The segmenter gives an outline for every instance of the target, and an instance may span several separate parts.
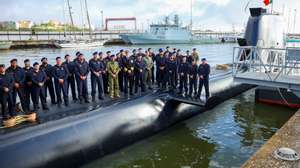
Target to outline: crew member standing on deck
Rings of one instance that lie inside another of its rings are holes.
[[[129,56],[129,52],[127,49],[125,52],[126,58],[125,65],[124,63],[125,80],[125,93],[129,92],[128,91],[128,87],[129,87],[129,91],[130,95],[133,95],[134,78],[134,72],[135,60],[134,56]]]
[[[201,61],[201,65],[200,63],[198,70],[199,80],[198,97],[199,99],[201,96],[201,94],[203,86],[204,84],[205,89],[206,99],[207,101],[210,95],[209,90],[209,81],[210,69],[210,65],[208,64],[206,59],[204,57]]]
[[[29,75],[31,71],[32,72],[33,71],[33,67],[31,67],[31,63],[29,59],[25,59],[24,62],[24,68],[23,68],[25,72],[25,77],[24,88],[25,96],[25,100],[26,110],[27,108],[30,112],[30,100],[34,101],[32,99],[32,82]]]
[[[13,78],[11,75],[5,72],[5,66],[4,64],[0,64],[0,100],[2,116],[3,120],[6,120],[10,118],[10,117],[14,117],[16,116],[15,109],[14,109],[12,96],[13,90],[13,82],[14,84]]]
[[[29,109],[27,109],[25,101],[24,83],[25,81],[25,73],[24,69],[18,66],[18,64],[17,59],[13,59],[10,61],[11,65],[8,69],[7,67],[6,73],[11,75],[13,77],[14,81],[13,89],[12,94],[13,101],[13,105],[16,109],[17,94],[18,95],[21,102],[21,105],[24,112],[29,112]]]
[[[140,86],[141,87],[141,91],[144,92],[146,91],[145,86],[145,77],[146,63],[142,56],[142,54],[137,54],[137,56],[135,64],[135,93],[139,92],[138,91],[138,87]]]
[[[175,54],[176,53],[172,54],[167,62],[167,67],[166,65],[167,72],[166,77],[167,75],[167,80],[168,84],[171,88],[171,91],[174,91],[176,88],[176,81],[177,67],[177,63],[175,59]]]
[[[145,77],[145,81],[147,85],[148,89],[152,90],[152,85],[153,79],[152,81],[153,72],[152,74],[153,70],[152,72],[153,68],[153,59],[150,52],[149,51],[148,49],[146,52],[146,54],[144,58],[144,60],[146,64]]]
[[[57,104],[60,106],[62,103],[61,93],[62,91],[65,106],[67,106],[69,105],[68,88],[68,78],[69,74],[67,66],[64,65],[63,66],[61,57],[57,57],[56,60],[56,64],[53,68],[53,72],[52,72],[54,80],[55,89],[57,98]]]
[[[94,52],[93,54],[93,58],[89,61],[89,65],[91,73],[91,85],[92,89],[91,96],[92,94],[92,99],[93,103],[95,101],[96,91],[96,87],[98,87],[98,98],[99,100],[103,100],[103,96],[104,92],[103,87],[103,80],[102,76],[105,70],[105,67],[102,61],[101,61],[97,52]]]
[[[125,79],[124,64],[126,60],[126,58],[124,50],[122,50],[124,49],[120,50],[118,60],[120,71],[118,75],[119,85],[120,91],[123,92],[124,90],[124,81]]]
[[[41,63],[40,69],[44,71],[45,72],[47,76],[46,79],[47,79],[45,84],[45,88],[46,92],[45,95],[47,99],[47,90],[48,90],[50,95],[51,101],[52,104],[56,104],[55,95],[55,93],[53,83],[52,76],[51,71],[52,73],[52,67],[53,69],[52,65],[48,64],[48,59],[44,57],[44,58],[41,59],[42,65]]]
[[[191,98],[193,94],[195,98],[197,95],[197,83],[198,79],[197,81],[198,77],[197,79],[198,74],[197,76],[198,72],[198,67],[196,63],[196,61],[193,61],[191,65],[189,66],[189,70],[188,74],[189,76],[189,95]]]
[[[109,84],[108,83],[108,77],[109,75],[107,71],[107,67],[106,69],[108,62],[110,61],[111,53],[111,51],[107,51],[106,53],[106,57],[102,59],[104,60],[102,61],[104,64],[106,71],[105,69],[105,73],[103,75],[103,81],[104,93],[106,94],[110,93],[108,91]]]
[[[110,97],[113,99],[115,97],[119,98],[120,96],[118,77],[118,74],[120,71],[119,65],[116,59],[116,57],[115,55],[111,55],[111,61],[107,63],[107,71],[109,75],[108,78],[109,83]]]
[[[69,73],[67,81],[68,85],[67,89],[69,92],[69,87],[71,87],[72,97],[74,102],[78,100],[76,94],[75,76],[75,62],[73,61],[71,61],[71,56],[67,54],[66,56],[65,54],[65,62],[62,64],[67,67]]]
[[[179,65],[178,70],[179,78],[180,82],[179,91],[180,89],[179,94],[182,95],[187,94],[188,90],[187,83],[188,79],[188,75],[189,65],[187,62],[187,57],[185,56],[183,56],[182,61]],[[184,93],[183,91],[184,88]]]
[[[75,77],[77,85],[77,87],[80,103],[84,103],[82,102],[85,101],[85,103],[89,103],[88,96],[88,90],[87,81],[87,77],[90,71],[88,63],[85,61],[84,56],[83,54],[79,54],[78,60],[75,64]]]
[[[152,59],[153,64],[155,61],[155,55],[151,48],[148,48],[148,50],[149,54]],[[154,66],[152,66],[151,71],[152,76],[151,81],[152,79],[152,84],[156,83],[155,82],[154,71]]]
[[[193,50],[191,54],[191,55],[194,61],[195,59],[196,63],[197,65],[199,61],[199,53],[198,53],[196,48],[193,48]]]
[[[33,70],[30,74],[30,78],[32,82],[33,94],[33,103],[34,111],[37,112],[39,108],[39,100],[40,98],[43,110],[49,110],[49,109],[47,105],[45,92],[46,92],[45,88],[45,84],[47,80],[47,76],[45,72],[42,70],[40,70],[40,66],[39,63],[35,62],[33,65]]]
[[[156,56],[156,69],[157,67],[156,75],[156,79],[158,86],[158,87],[163,88],[167,87],[165,85],[165,80],[164,82],[165,78],[166,66],[166,62],[167,60],[165,56],[164,58],[164,54],[162,49],[159,49],[159,55]]]

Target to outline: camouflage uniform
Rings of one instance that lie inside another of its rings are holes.
[[[109,88],[110,92],[110,96],[113,98],[114,96],[119,97],[119,88],[118,73],[120,72],[120,68],[118,62],[116,61],[111,61],[107,63],[107,70],[109,75],[108,79],[110,90]],[[112,76],[115,75],[115,78]]]

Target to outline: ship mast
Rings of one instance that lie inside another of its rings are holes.
[[[194,29],[193,28],[193,0],[190,0],[190,6],[191,4],[190,9],[190,30]]]
[[[70,4],[69,0],[67,0],[68,10],[69,8],[69,13],[71,24],[71,29],[74,28],[74,21],[73,20],[71,8],[72,8],[70,5]],[[76,38],[76,34],[74,34],[75,40]]]
[[[90,19],[87,5],[87,0],[85,0],[85,4],[87,19],[89,27],[89,31],[90,39],[92,39],[92,33]]]

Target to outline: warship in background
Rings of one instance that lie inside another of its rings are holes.
[[[124,34],[120,35],[121,38],[125,43],[130,44],[202,44],[221,43],[221,39],[218,38],[210,35],[206,36],[194,36],[189,28],[180,26],[179,20],[179,16],[175,14],[174,18],[174,22],[173,24],[169,23],[169,17],[166,17],[164,23],[160,24],[151,24],[150,26],[150,30],[149,32],[133,34]]]

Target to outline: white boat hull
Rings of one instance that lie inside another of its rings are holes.
[[[103,46],[105,42],[106,41],[94,41],[92,42],[75,42],[59,43],[55,43],[55,46],[59,48],[83,48],[94,47]]]
[[[10,48],[12,44],[12,42],[8,41],[6,42],[5,40],[4,42],[0,42],[0,50],[10,49]]]
[[[197,38],[187,39],[183,39],[177,38],[179,39],[172,38],[174,39],[168,39],[158,38],[154,36],[149,35],[137,34],[135,35],[120,35],[120,36],[125,43],[130,44],[205,44],[220,43],[221,41],[220,39],[210,38]]]

